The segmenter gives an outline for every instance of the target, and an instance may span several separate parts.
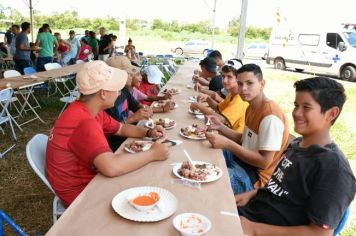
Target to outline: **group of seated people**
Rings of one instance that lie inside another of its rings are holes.
[[[213,148],[222,150],[239,213],[244,233],[248,235],[331,235],[354,198],[356,189],[354,176],[348,162],[330,136],[330,129],[340,114],[346,98],[343,86],[334,80],[322,76],[295,81],[295,96],[293,113],[294,129],[300,136],[290,142],[287,117],[277,103],[267,97],[263,90],[266,84],[261,68],[254,64],[243,64],[240,60],[234,59],[223,62],[221,52],[214,51],[200,62],[200,71],[194,74],[195,89],[200,92],[196,103],[191,104],[191,109],[203,111],[208,124],[208,130],[205,135]],[[80,94],[79,100],[72,103],[62,114],[56,122],[49,136],[46,157],[46,172],[49,182],[64,205],[68,207],[97,173],[110,177],[119,176],[140,168],[150,162],[166,160],[169,156],[168,145],[161,142],[165,139],[165,130],[160,126],[149,129],[134,125],[137,121],[150,118],[154,112],[168,112],[175,106],[168,102],[164,108],[153,108],[149,106],[152,101],[171,99],[172,95],[158,96],[156,85],[162,76],[157,67],[148,67],[142,76],[139,68],[132,65],[126,56],[115,56],[103,61],[96,61],[84,64],[82,69],[77,73],[76,79]],[[146,137],[159,138],[148,151],[132,154],[114,153],[126,137]],[[208,102],[208,109],[203,102]]]

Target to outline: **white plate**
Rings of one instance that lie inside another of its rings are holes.
[[[134,221],[141,222],[154,222],[162,220],[167,218],[174,214],[177,209],[178,204],[178,200],[172,193],[165,189],[157,187],[143,186],[145,187],[137,187],[128,189],[123,191],[119,193],[113,198],[112,202],[112,206],[115,212],[124,218]],[[139,211],[130,204],[127,199],[128,196],[134,193],[140,194],[141,193],[146,193],[148,192],[157,192],[160,196],[160,200],[157,206],[153,207],[150,211],[146,212]]]
[[[181,93],[181,90],[179,89],[177,89],[177,91],[173,93],[170,94],[175,95]],[[166,94],[168,92],[162,91],[163,94]],[[172,89],[167,89],[170,90]]]
[[[196,112],[197,111],[193,111],[189,108],[188,112],[191,114],[196,115],[202,115],[204,114],[200,111]]]
[[[146,151],[150,149],[153,143],[154,142],[148,141],[143,141],[137,140],[139,141],[134,141],[132,142],[141,143],[147,143],[147,146],[143,147],[143,150],[140,152],[145,151]],[[125,146],[124,145],[124,150],[130,153],[139,153],[137,152],[136,152],[129,148]]]
[[[157,102],[153,102],[152,107],[156,108],[160,107],[157,105],[160,103]],[[176,102],[174,108],[177,108],[178,106],[178,105]]]
[[[149,120],[147,120],[145,124],[146,127],[149,128],[153,128],[156,126]],[[164,129],[168,130],[173,129],[176,125],[176,121],[173,126],[167,127]],[[175,121],[170,119],[169,119],[171,121]],[[163,119],[167,119],[169,118],[165,118]]]
[[[179,178],[193,182],[204,183],[212,182],[218,180],[222,175],[222,169],[217,166],[214,167],[220,172],[218,174],[214,174],[216,173],[207,176],[206,180],[194,180],[186,178],[182,176],[178,173],[178,171],[181,167],[182,163],[179,163],[174,166],[173,167],[173,171],[174,175],[178,177]],[[201,161],[193,161],[194,164],[205,164],[212,165],[212,164],[207,162]]]
[[[179,132],[180,135],[186,138],[194,140],[204,140],[206,139],[205,135],[204,137],[200,137],[193,135],[195,136],[188,136],[182,133],[181,129]],[[189,126],[187,126],[191,128],[193,127]]]
[[[197,102],[197,96],[196,95],[194,96],[190,96],[189,98],[190,102]]]

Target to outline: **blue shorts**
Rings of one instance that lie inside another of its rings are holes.
[[[223,150],[224,157],[225,159],[229,174],[230,181],[233,191],[235,195],[238,194],[249,191],[253,190],[254,188],[253,184],[249,176],[243,167],[240,166],[234,159],[234,154],[231,152],[227,150]]]

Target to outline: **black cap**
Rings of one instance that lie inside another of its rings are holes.
[[[216,73],[217,71],[216,69],[217,65],[216,60],[214,58],[210,57],[208,57],[204,58],[204,59],[200,61],[199,65],[202,66],[208,71],[212,73]]]

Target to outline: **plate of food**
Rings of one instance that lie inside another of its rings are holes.
[[[133,141],[124,145],[124,150],[130,153],[136,153],[149,150],[154,142],[150,141],[134,140],[136,141]]]
[[[189,108],[188,112],[191,114],[196,115],[203,115],[203,114],[199,109],[195,109],[193,110]]]
[[[209,231],[211,227],[211,223],[209,219],[203,215],[196,213],[183,213],[181,214],[176,216],[173,220],[173,224],[177,231],[178,230],[183,235],[196,236],[200,236],[204,235]]]
[[[196,140],[202,140],[206,139],[205,133],[204,132],[206,131],[206,127],[200,126],[196,124],[194,124],[184,128],[181,128],[180,133],[180,135],[186,138]]]
[[[165,94],[168,93],[172,95],[178,94],[182,92],[181,91],[180,89],[173,88],[169,88],[171,89],[165,89],[161,92]]]
[[[163,107],[166,103],[170,101],[171,102],[174,104],[174,108],[177,108],[178,106],[178,104],[173,101],[167,100],[162,100],[158,101],[155,101],[152,103],[152,107],[157,108]]]
[[[112,207],[116,213],[126,219],[139,222],[154,222],[162,220],[167,218],[174,214],[177,209],[178,204],[178,200],[172,193],[165,189],[157,187],[149,186],[144,186],[142,187],[138,187],[127,189],[119,193],[113,198],[112,203]]]
[[[192,102],[197,102],[197,100],[198,96],[196,95],[192,96],[189,97],[189,102],[194,103]]]
[[[204,183],[211,182],[218,180],[222,175],[222,171],[219,167],[214,164],[202,161],[193,161],[193,165],[188,161],[184,161],[181,163],[179,163],[173,166],[173,174],[179,178],[194,182]]]
[[[153,128],[157,125],[160,125],[167,130],[174,128],[176,125],[176,121],[168,118],[159,118],[157,119],[151,119],[146,122],[145,125],[148,128]]]

